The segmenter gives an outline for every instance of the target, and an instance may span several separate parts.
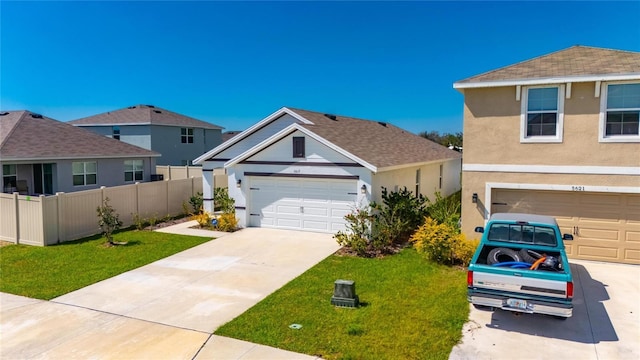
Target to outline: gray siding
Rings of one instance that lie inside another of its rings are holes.
[[[162,157],[157,160],[157,165],[185,165],[182,161],[191,161],[213,148],[222,143],[221,129],[210,129],[194,128],[193,143],[181,143],[181,131],[182,127],[175,126],[161,126],[153,125],[151,128],[152,150],[161,153]]]

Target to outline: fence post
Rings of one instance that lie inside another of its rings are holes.
[[[66,236],[65,230],[61,222],[61,219],[63,219],[62,212],[63,212],[62,207],[62,203],[61,198],[64,194],[64,192],[56,192],[55,197],[56,195],[57,213],[58,233],[58,237],[57,242],[60,243],[65,240],[62,239]]]
[[[135,189],[136,209],[136,213],[140,218],[144,218],[145,217],[140,214],[140,204],[139,187],[140,183],[139,182],[135,182]]]
[[[13,195],[14,199],[15,215],[15,219],[16,239],[16,244],[20,244],[20,226],[19,213],[19,209],[18,192],[14,192]]]
[[[167,165],[167,175],[168,179],[166,180],[170,180],[172,179],[171,176],[171,166],[169,165]]]
[[[40,204],[40,215],[42,223],[41,226],[40,230],[42,233],[42,246],[46,246],[47,244],[47,234],[46,229],[47,229],[45,221],[46,216],[45,211],[44,201],[45,195],[40,195],[38,196]]]

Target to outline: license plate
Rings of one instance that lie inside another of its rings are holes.
[[[507,301],[507,305],[512,308],[515,308],[525,310],[527,309],[527,304],[526,300],[516,299],[508,299]]]

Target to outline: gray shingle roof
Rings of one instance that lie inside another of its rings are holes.
[[[223,129],[220,126],[196,119],[151,105],[136,105],[130,107],[74,120],[67,123],[80,126],[97,125],[121,125],[126,124],[137,125],[146,124],[172,126],[178,126],[211,129]]]
[[[461,154],[441,145],[388,123],[366,120],[338,115],[334,121],[322,113],[292,108],[287,108],[314,123],[312,124],[301,124],[307,129],[354,155],[379,168],[404,165],[456,158],[460,158]]]
[[[22,110],[24,111],[9,111],[6,115],[0,116],[0,159],[5,160],[38,159],[64,159],[83,158],[158,157],[159,153],[128,144],[69,124]]]
[[[481,74],[457,82],[456,84],[476,83],[502,81],[545,78],[562,77],[574,77],[596,75],[611,75],[640,74],[640,52],[636,52],[581,46],[577,45],[566,49]]]

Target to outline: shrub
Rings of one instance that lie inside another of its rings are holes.
[[[113,240],[113,233],[121,228],[123,224],[119,219],[119,216],[112,207],[108,203],[109,199],[108,197],[104,199],[102,206],[98,206],[96,210],[98,219],[98,224],[102,231],[106,239],[108,244],[113,245],[115,244]]]
[[[459,222],[461,214],[461,190],[447,197],[443,197],[439,192],[435,192],[436,201],[427,207],[427,212],[431,218],[442,224],[448,224],[456,228],[459,228]]]
[[[371,222],[373,218],[368,208],[364,209],[357,209],[344,217],[347,222],[347,231],[339,231],[334,236],[334,237],[339,245],[349,248],[360,256],[365,256],[371,241]]]
[[[457,264],[468,265],[478,244],[478,240],[469,240],[455,227],[446,223],[439,223],[435,220],[428,217],[423,225],[412,235],[410,239],[417,251],[424,254],[433,261],[443,264]]]
[[[238,225],[238,221],[234,213],[224,213],[217,218],[218,222],[217,221],[216,229],[220,231],[231,232],[237,230]]]
[[[402,243],[408,240],[411,234],[422,224],[427,213],[427,207],[429,200],[420,194],[416,196],[412,192],[408,191],[406,187],[396,192],[388,192],[386,188],[382,186],[382,203],[380,204],[373,202],[370,207],[375,211],[374,227],[373,229],[375,242],[380,246],[389,246],[395,243]]]
[[[216,211],[221,211],[224,213],[235,213],[235,200],[229,197],[227,188],[218,187],[214,189],[214,206]]]
[[[197,192],[194,196],[190,197],[189,202],[192,208],[192,210],[191,214],[195,214],[199,213],[203,206],[203,195],[201,192]]]
[[[134,225],[137,230],[142,230],[146,227],[147,223],[145,219],[141,217],[138,213],[134,213],[136,214],[132,214],[132,220]]]
[[[210,226],[211,218],[209,214],[205,211],[201,210],[198,214],[192,216],[192,220],[196,220],[200,227],[205,227]]]

